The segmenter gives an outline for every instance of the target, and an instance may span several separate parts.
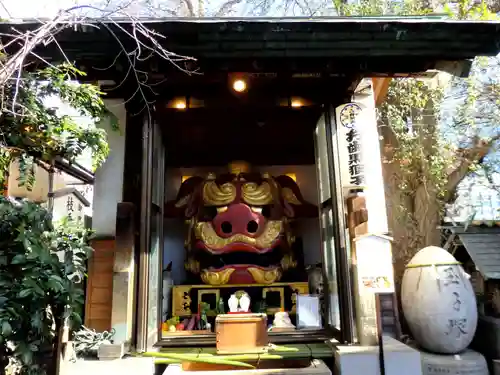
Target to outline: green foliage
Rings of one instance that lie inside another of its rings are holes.
[[[390,127],[391,132],[395,139],[392,143],[391,159],[385,162],[397,164],[399,188],[401,192],[409,197],[413,197],[419,185],[426,184],[430,191],[434,191],[438,199],[443,197],[447,179],[446,171],[451,162],[452,157],[450,152],[446,152],[449,148],[449,144],[440,136],[437,121],[443,94],[442,90],[438,88],[431,88],[421,80],[410,78],[392,80],[389,88],[386,101],[379,107],[379,120],[382,125]]]
[[[462,0],[451,2],[441,0],[432,2],[421,0],[403,0],[399,1],[375,0],[362,0],[352,3],[340,0],[334,0],[334,6],[339,16],[358,16],[369,17],[392,16],[396,17],[421,16],[442,15],[451,19],[468,20],[492,20],[497,19],[496,14],[489,9],[487,2],[483,1],[478,2],[467,0]]]
[[[0,196],[0,356],[13,357],[21,375],[45,375],[55,357],[53,352],[57,331],[66,319],[70,318],[73,323],[78,324],[81,318],[75,313],[75,309],[83,303],[83,291],[78,285],[85,275],[85,262],[92,250],[88,245],[89,232],[69,223],[54,228],[49,213],[38,205],[27,201],[15,201]],[[7,346],[8,341],[13,344],[13,348]]]
[[[2,100],[0,127],[1,136],[0,153],[0,180],[5,179],[5,173],[13,157],[21,157],[26,166],[26,171],[31,171],[29,165],[35,160],[50,162],[58,155],[72,162],[87,149],[91,150],[95,167],[99,166],[105,159],[109,151],[105,131],[94,126],[83,126],[77,123],[74,118],[61,114],[56,108],[49,108],[45,105],[46,100],[56,96],[78,111],[80,115],[88,118],[94,124],[106,118],[111,118],[116,128],[116,118],[105,108],[102,98],[102,94],[95,85],[87,84],[77,84],[74,80],[85,74],[71,65],[63,65],[23,74],[22,78],[10,80],[1,90]]]
[[[458,186],[471,171],[485,170],[484,165],[496,163],[495,168],[498,172],[498,160],[494,159],[495,140],[500,140],[500,133],[497,125],[500,120],[500,81],[500,60],[493,58],[477,58],[474,63],[470,78],[453,77],[446,83],[412,78],[395,78],[391,81],[386,100],[378,109],[378,120],[383,141],[384,175],[388,197],[389,224],[394,235],[394,250],[396,278],[401,277],[407,261],[422,247],[442,244],[438,227],[441,223],[446,206],[454,201]],[[450,19],[469,20],[491,20],[497,18],[485,1],[460,0],[456,2],[412,0],[395,1],[377,0],[362,0],[354,4],[333,0],[339,15],[354,16],[426,16],[439,15]]]
[[[484,21],[489,20],[494,20],[498,18],[494,12],[490,11],[488,5],[485,1],[477,2],[472,2],[468,0],[460,0],[453,3],[445,2],[443,8],[448,17],[452,19],[465,20],[480,20]]]
[[[67,321],[78,327],[83,304],[83,289],[81,283],[85,276],[85,263],[92,249],[88,246],[89,232],[69,220],[55,227],[48,212],[37,204],[26,201],[15,201],[0,196],[0,368],[2,373],[11,358],[16,366],[16,375],[42,375],[52,372],[57,357],[55,352],[61,328]],[[118,128],[116,118],[106,108],[102,99],[102,94],[95,85],[76,83],[84,74],[69,63],[29,72],[24,70],[6,83],[0,90],[0,183],[5,183],[12,160],[18,160],[21,184],[31,187],[34,182],[36,164],[50,166],[58,156],[72,163],[85,152],[91,151],[95,168],[102,164],[109,152],[105,131],[96,127],[97,122],[110,119],[113,130]],[[73,117],[62,114],[60,110],[47,106],[51,99],[59,99],[89,121],[81,124]],[[4,60],[9,57],[3,54],[0,59]]]
[[[339,15],[346,16],[373,16],[389,15],[406,16],[419,16],[433,14],[432,10],[428,8],[424,2],[410,0],[394,1],[372,0],[363,0],[350,4],[340,0],[335,0],[334,3],[336,9]]]

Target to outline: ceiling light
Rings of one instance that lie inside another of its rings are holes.
[[[241,79],[238,79],[234,81],[232,86],[234,91],[241,93],[242,92],[246,91],[247,87],[247,85],[245,81]]]
[[[299,108],[303,106],[304,104],[302,100],[297,98],[293,98],[291,101],[291,107],[295,108]]]
[[[187,107],[186,101],[182,99],[175,101],[174,106],[174,108],[181,110],[186,109]]]

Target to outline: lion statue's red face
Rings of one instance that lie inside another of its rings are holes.
[[[266,174],[250,173],[231,173],[218,176],[210,175],[206,178],[192,177],[183,183],[175,200],[167,204],[167,216],[183,216],[188,219],[189,229],[187,242],[188,254],[186,269],[193,274],[199,274],[203,282],[212,285],[235,284],[269,284],[279,281],[285,271],[296,266],[291,248],[294,238],[290,230],[289,222],[299,216],[317,216],[317,207],[304,200],[294,180],[287,176],[272,177]]]

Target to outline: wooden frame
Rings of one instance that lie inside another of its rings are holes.
[[[325,130],[326,148],[326,165],[329,179],[326,183],[330,192],[329,197],[320,203],[319,213],[321,222],[324,216],[332,213],[332,224],[334,232],[329,235],[333,241],[337,290],[339,298],[340,330],[334,327],[329,326],[329,315],[325,323],[329,329],[333,330],[340,341],[349,344],[354,342],[354,319],[352,295],[350,258],[347,253],[349,248],[346,237],[346,229],[343,194],[340,179],[340,171],[338,141],[334,113],[334,103],[326,102],[323,107],[323,118]],[[325,308],[327,312],[331,312],[330,299],[330,280],[325,280]],[[328,268],[326,256],[323,248],[322,256],[323,272],[327,276]],[[315,141],[316,160],[320,158],[319,144]],[[323,231],[321,231],[321,240],[324,244],[329,238],[325,239]],[[320,183],[317,189],[321,189]],[[322,200],[321,194],[317,194]]]
[[[217,304],[220,298],[220,290],[216,289],[202,289],[198,290],[198,299],[199,303],[203,302],[202,299],[204,295],[215,295],[216,301],[216,305],[214,310],[217,310]]]
[[[282,311],[284,311],[285,303],[284,293],[284,289],[281,287],[267,287],[269,288],[264,288],[262,291],[262,296],[264,300],[266,300],[268,291],[269,292],[279,292],[280,294],[280,307],[278,308],[267,308],[267,313],[274,313]]]
[[[150,167],[152,163],[153,153],[151,130],[151,119],[144,115],[142,124],[143,128],[143,142],[142,146],[143,154],[143,158],[141,176],[141,204],[140,237],[138,281],[137,322],[137,335],[136,350],[141,351],[147,350],[147,315],[148,311],[147,306],[148,297],[149,263],[149,256],[148,251],[150,243],[149,231],[150,227],[150,209],[152,176],[152,172]]]

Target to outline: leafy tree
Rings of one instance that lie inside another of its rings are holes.
[[[86,126],[76,123],[74,118],[62,114],[55,108],[48,108],[45,103],[46,99],[57,96],[79,111],[81,115],[90,118],[94,124],[106,117],[112,117],[105,106],[98,87],[90,84],[77,84],[74,80],[84,74],[68,64],[27,73],[18,79],[10,79],[5,83],[1,92],[2,98],[0,125],[0,180],[4,180],[10,164],[14,158],[20,159],[23,178],[28,181],[34,177],[34,161],[49,166],[57,156],[73,161],[87,149],[92,151],[95,168],[104,161],[109,151],[105,131],[93,125]]]
[[[37,204],[26,201],[15,201],[0,196],[0,369],[4,370],[9,360],[13,360],[18,373],[22,375],[39,375],[53,373],[60,330],[68,317],[75,324],[79,323],[78,307],[83,303],[83,292],[77,283],[83,279],[85,272],[85,262],[91,250],[88,244],[89,232],[67,224],[53,228],[51,214]],[[19,161],[21,182],[30,186],[34,181],[35,167],[51,169],[55,159],[59,157],[71,162],[88,150],[92,152],[95,167],[99,166],[105,159],[109,151],[105,131],[96,127],[97,122],[107,117],[114,119],[105,107],[99,87],[88,84],[78,84],[75,80],[84,74],[71,65],[51,66],[41,70],[27,71],[21,66],[10,64],[18,57],[4,55],[0,75],[2,82],[0,94],[0,182],[5,183],[10,164],[15,159]],[[58,97],[91,121],[86,127],[77,123],[75,119],[47,106],[47,98]]]
[[[5,182],[10,165],[14,160],[19,161],[21,182],[30,186],[33,182],[35,166],[51,170],[57,157],[72,162],[88,149],[92,152],[95,168],[104,161],[109,151],[105,132],[96,126],[97,122],[109,117],[116,128],[116,118],[106,109],[98,86],[76,83],[84,74],[69,63],[54,67],[34,52],[37,47],[55,42],[55,34],[69,27],[85,24],[94,13],[110,23],[114,23],[113,15],[133,19],[134,32],[129,35],[136,49],[128,50],[121,44],[123,54],[127,56],[130,65],[126,79],[134,81],[148,111],[152,102],[148,100],[147,91],[150,87],[144,73],[134,68],[137,62],[156,56],[176,64],[189,58],[164,50],[157,41],[161,36],[128,14],[125,8],[103,10],[88,4],[60,10],[52,19],[43,22],[34,30],[2,35],[0,70],[0,183]],[[90,249],[87,245],[89,232],[65,225],[54,229],[49,213],[34,203],[0,198],[0,241],[2,245],[0,252],[0,369],[4,369],[8,359],[13,357],[21,375],[53,373],[58,335],[63,322],[69,317],[78,324],[77,306],[82,302],[81,290],[75,286],[75,278],[81,279],[84,263]],[[80,126],[75,119],[47,106],[47,100],[55,96],[90,120],[89,126]],[[46,69],[36,69],[41,63]]]
[[[497,72],[500,66],[497,58],[477,58],[474,63],[469,78],[452,78],[439,81],[414,78],[398,78],[391,81],[385,102],[378,107],[379,130],[382,136],[383,169],[388,209],[389,224],[394,236],[393,253],[395,258],[396,278],[400,277],[408,260],[419,250],[425,246],[441,244],[440,226],[447,206],[455,201],[457,189],[466,176],[481,170],[489,170],[500,138],[500,131],[497,126],[500,112],[499,91]],[[353,6],[343,2],[334,3],[340,15],[431,15],[439,11],[453,19],[494,19],[495,15],[490,11],[486,2],[477,3],[461,0],[455,3],[443,3],[423,1],[391,1],[363,0]]]
[[[83,303],[83,292],[74,282],[83,279],[85,262],[91,251],[87,244],[89,232],[66,225],[53,228],[51,220],[51,215],[39,205],[25,201],[14,201],[0,197],[0,368],[4,369],[9,358],[14,359],[20,374],[43,374],[52,372],[60,329],[66,318],[71,317],[72,322],[78,323],[79,317],[75,310]],[[4,182],[11,162],[15,159],[19,160],[22,182],[30,186],[33,182],[35,165],[50,168],[55,158],[61,157],[72,162],[86,150],[91,149],[96,167],[105,160],[108,150],[105,131],[94,126],[97,122],[110,115],[104,105],[101,94],[96,86],[85,84],[78,84],[72,80],[83,74],[70,65],[62,65],[32,72],[23,72],[22,76],[6,80],[1,91],[2,104],[0,122],[0,181]],[[79,125],[74,119],[46,106],[45,100],[53,96],[57,96],[94,122],[88,126]]]
[[[45,209],[34,203],[11,200],[0,196],[0,354],[2,370],[8,364],[4,361],[13,358],[19,374],[26,375],[39,375],[53,372],[56,355],[58,332],[66,318],[71,317],[73,322],[79,323],[79,316],[74,312],[74,307],[83,303],[83,292],[76,284],[83,279],[85,272],[85,262],[92,249],[87,245],[89,232],[78,228],[66,227],[53,228],[51,216]]]

